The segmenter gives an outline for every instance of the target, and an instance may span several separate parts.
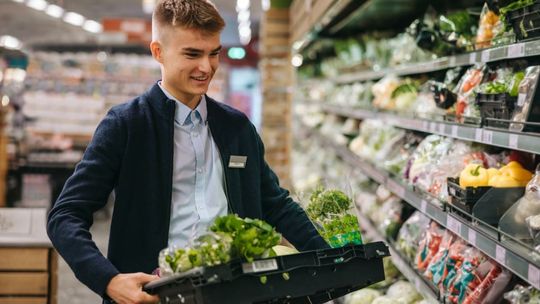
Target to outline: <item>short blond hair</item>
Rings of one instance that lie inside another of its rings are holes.
[[[214,5],[210,1],[204,0],[160,0],[156,5],[152,16],[153,38],[157,39],[157,28],[164,26],[181,27],[199,30],[211,34],[215,34],[221,32],[225,26],[225,22]]]

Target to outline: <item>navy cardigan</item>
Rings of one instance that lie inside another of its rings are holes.
[[[156,83],[150,90],[128,103],[113,107],[99,125],[92,139],[74,173],[67,181],[62,192],[48,216],[48,233],[53,244],[72,269],[79,280],[95,292],[106,298],[106,287],[113,276],[119,273],[143,272],[150,273],[158,266],[158,253],[167,246],[171,205],[174,143],[173,142],[175,103],[164,95]],[[288,192],[279,186],[278,178],[264,160],[264,147],[254,127],[243,113],[207,97],[208,121],[212,136],[220,152],[224,170],[229,211],[242,217],[261,218],[272,224],[288,240],[301,251],[328,247],[301,208],[289,196]],[[109,241],[108,259],[102,255],[91,238],[89,229],[93,222],[93,213],[105,205],[109,194],[114,189],[116,194]],[[230,155],[248,156],[245,168],[228,168]]]

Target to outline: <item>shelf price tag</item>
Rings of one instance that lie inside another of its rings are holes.
[[[482,135],[482,142],[486,143],[487,144],[492,144],[493,136],[493,131],[485,130],[483,130]]]
[[[495,256],[496,261],[500,263],[501,265],[505,266],[506,264],[506,249],[499,245],[496,245],[496,249]]]
[[[441,123],[438,126],[438,130],[440,134],[444,135],[445,133],[445,124]]]
[[[454,218],[450,215],[447,215],[447,228],[451,231],[457,234],[457,235],[461,235],[461,222]]]
[[[423,290],[422,287],[423,286],[422,281],[420,278],[416,277],[415,282],[415,286],[417,291]]]
[[[437,123],[433,122],[431,122],[430,125],[430,131],[431,133],[435,133],[437,130]]]
[[[450,67],[454,67],[456,63],[456,58],[455,56],[451,56],[450,58],[449,56],[449,65]]]
[[[519,136],[516,134],[509,134],[508,145],[510,148],[517,149],[518,147]]]
[[[470,228],[469,227],[468,234],[468,240],[471,245],[476,246],[476,231],[474,229]]]
[[[425,214],[426,214],[427,208],[427,204],[428,204],[426,200],[422,200],[421,203],[421,212]]]
[[[525,47],[524,43],[516,43],[518,44],[513,44],[508,46],[507,51],[507,57],[511,58],[522,57],[525,55]]]
[[[475,64],[476,62],[476,52],[472,52],[471,54],[470,52],[469,59],[469,64]]]
[[[517,105],[519,106],[523,106],[525,103],[525,102],[527,95],[526,93],[519,93],[517,101]]]
[[[457,125],[453,125],[452,128],[452,136],[453,138],[457,138],[458,136],[458,127]]]
[[[483,130],[479,128],[478,127],[475,131],[475,141],[478,142],[482,142]]]
[[[540,271],[538,268],[531,264],[529,264],[528,269],[528,280],[536,289],[540,289]]]
[[[422,128],[424,131],[428,131],[429,126],[429,122],[427,121],[423,121],[422,124]]]
[[[486,51],[482,51],[481,56],[481,62],[483,62],[484,63],[489,61],[490,55],[490,51],[488,50],[484,50]]]

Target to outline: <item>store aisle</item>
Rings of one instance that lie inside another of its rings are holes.
[[[58,267],[59,276],[58,281],[58,304],[96,304],[101,303],[101,298],[87,287],[78,281],[74,274],[65,261],[60,257]],[[91,229],[92,236],[98,247],[102,253],[106,254],[107,248],[110,223],[110,212],[100,211],[94,215],[94,224]]]

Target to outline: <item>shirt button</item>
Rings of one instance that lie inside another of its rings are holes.
[[[194,137],[198,137],[198,133],[194,132],[193,132],[190,134]]]
[[[202,173],[203,171],[203,169],[202,168],[198,168],[197,171],[197,173]]]

